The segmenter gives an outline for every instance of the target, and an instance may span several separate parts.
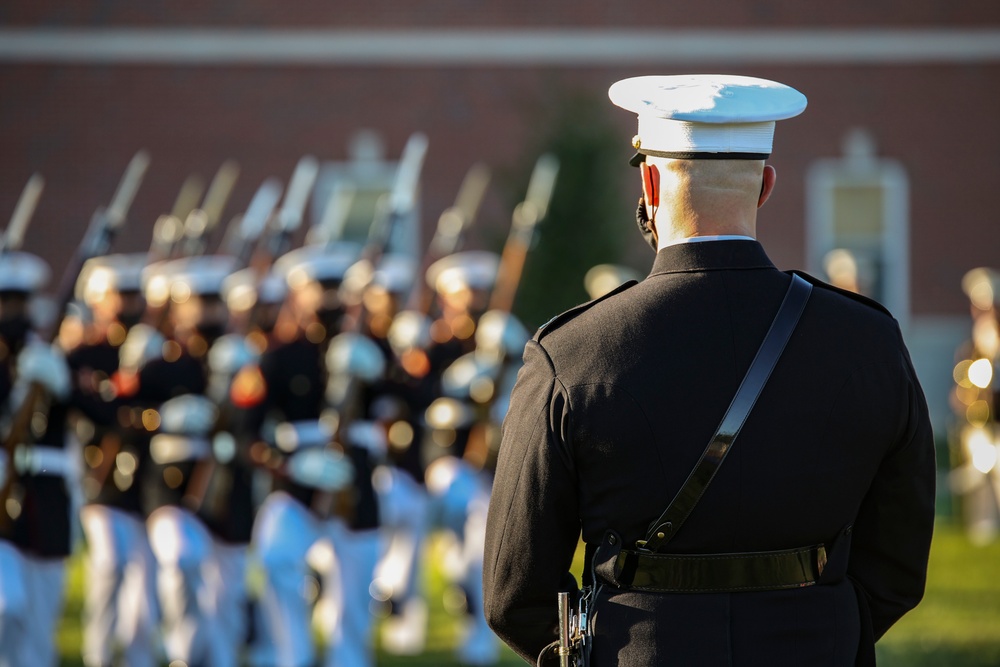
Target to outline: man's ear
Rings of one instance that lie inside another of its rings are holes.
[[[648,206],[654,207],[659,206],[659,176],[657,167],[644,162],[640,166],[642,177],[643,196]]]
[[[774,188],[776,180],[776,171],[774,167],[770,165],[765,165],[763,170],[762,179],[762,184],[757,206],[759,208],[763,206],[770,196]]]

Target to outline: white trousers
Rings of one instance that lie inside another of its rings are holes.
[[[454,457],[441,457],[428,467],[426,478],[431,501],[431,513],[437,526],[451,532],[456,540],[444,564],[445,575],[451,582],[461,585],[467,597],[469,623],[458,650],[458,657],[463,664],[478,665],[492,665],[500,658],[500,642],[486,622],[484,614],[482,584],[486,519],[492,486],[489,477],[466,462]]]
[[[57,662],[55,633],[62,610],[64,598],[65,560],[61,558],[41,558],[27,555],[8,542],[0,539],[0,667],[22,667],[26,666],[53,667]]]
[[[379,501],[381,538],[383,551],[375,571],[373,594],[381,600],[390,600],[399,612],[386,619],[381,628],[382,646],[387,652],[399,655],[416,655],[423,652],[426,642],[428,612],[421,578],[424,553],[430,528],[430,501],[425,488],[408,473],[394,466],[379,466],[372,477]]]
[[[321,520],[302,504],[287,494],[277,491],[271,494],[260,507],[255,524],[252,547],[264,573],[264,584],[260,602],[260,634],[251,662],[282,667],[304,667],[314,664],[316,649],[312,640],[313,605],[305,590],[312,565],[322,576],[322,596],[317,602],[317,625],[328,642],[323,664],[327,667],[367,667],[374,664],[372,643],[373,617],[370,611],[370,587],[378,552],[378,531],[351,531],[338,519]]]
[[[384,543],[384,553],[379,562],[375,574],[377,585],[380,591],[391,596],[394,601],[402,603],[420,594],[420,578],[419,573],[424,546],[430,526],[429,499],[426,490],[409,474],[395,467],[381,466],[375,470],[374,480],[379,502],[380,516],[380,528]]]
[[[234,644],[233,635],[226,629],[231,619],[222,619],[219,606],[220,579],[224,576],[212,537],[202,522],[192,513],[183,508],[167,506],[155,510],[146,521],[150,542],[158,564],[157,585],[162,613],[164,647],[168,661],[178,660],[186,664],[209,665],[213,667],[230,667],[237,664],[239,646]]]
[[[206,580],[211,606],[215,616],[215,627],[219,634],[217,640],[210,643],[212,648],[210,667],[227,667],[239,665],[242,649],[246,642],[247,628],[247,599],[246,578],[247,546],[227,544],[216,539],[213,546],[213,557],[206,567]]]
[[[156,593],[156,564],[143,521],[134,514],[103,505],[85,505],[80,512],[81,522],[88,545],[86,592],[84,604],[83,659],[88,667],[111,664],[114,645],[120,646],[123,662],[131,667],[151,667],[158,664],[157,630],[158,616]]]

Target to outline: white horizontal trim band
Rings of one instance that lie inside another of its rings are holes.
[[[92,64],[258,65],[515,66],[598,66],[698,64],[903,64],[1000,62],[1000,30],[956,29],[905,30],[901,29],[676,30],[574,29],[460,29],[306,30],[90,28],[55,29],[0,28],[0,62]]]

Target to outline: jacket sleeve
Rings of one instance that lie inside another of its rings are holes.
[[[859,511],[854,527],[848,572],[860,589],[870,608],[873,636],[876,641],[907,612],[916,606],[923,596],[934,517],[936,471],[934,441],[925,399],[905,348],[901,352],[901,363],[904,379],[900,437],[884,458]]]
[[[531,341],[526,345],[523,365],[512,393],[510,405],[504,424],[498,463],[487,521],[484,564],[484,609],[487,621],[501,639],[533,665],[539,651],[557,638],[557,591],[576,591],[576,583],[569,571],[580,534],[576,479],[563,434],[569,413],[566,392],[556,377],[549,357],[537,342]]]

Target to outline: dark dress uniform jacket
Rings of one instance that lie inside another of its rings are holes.
[[[665,552],[702,554],[763,551],[827,544],[846,532],[819,585],[780,591],[725,593],[645,593],[604,587],[596,608],[593,665],[790,665],[831,666],[873,661],[873,642],[922,597],[932,527],[935,473],[932,435],[925,401],[895,320],[876,303],[816,282],[809,303],[782,357],[716,478]],[[556,592],[575,586],[568,573],[579,538],[594,546],[613,528],[631,548],[669,503],[701,455],[759,347],[791,280],[775,268],[757,242],[736,240],[681,244],[661,250],[647,279],[554,319],[528,343],[504,428],[487,529],[484,580],[486,617],[499,636],[528,661],[555,638]]]

